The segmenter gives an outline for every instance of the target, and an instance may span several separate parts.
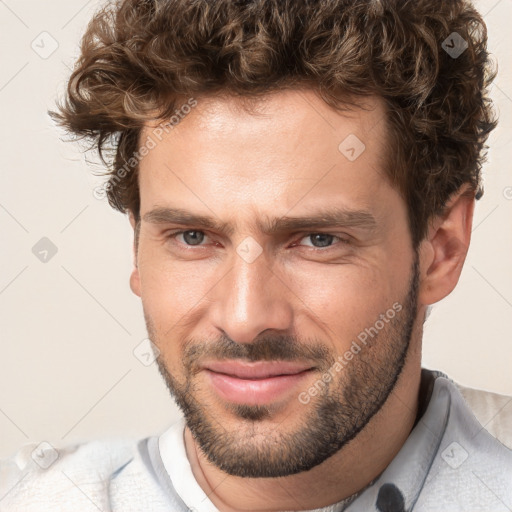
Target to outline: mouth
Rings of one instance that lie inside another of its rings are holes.
[[[217,362],[206,363],[203,368],[214,391],[223,399],[235,403],[257,405],[268,404],[282,397],[293,390],[310,375],[314,368],[307,364],[284,361],[263,361],[249,363],[236,361]]]

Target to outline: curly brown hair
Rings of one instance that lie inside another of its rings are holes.
[[[58,111],[48,111],[52,118],[72,134],[91,140],[108,170],[107,196],[111,206],[124,213],[131,210],[138,224],[140,219],[140,200],[138,184],[138,159],[132,158],[139,146],[141,130],[147,121],[168,119],[175,112],[179,98],[224,93],[253,100],[269,92],[304,86],[312,88],[329,106],[339,110],[352,104],[350,99],[376,95],[384,100],[391,143],[385,172],[407,204],[412,240],[415,247],[425,236],[430,218],[440,214],[450,197],[468,182],[477,199],[482,195],[481,170],[486,151],[485,141],[497,122],[487,90],[496,73],[487,54],[487,32],[482,17],[467,0],[119,0],[106,4],[93,16],[81,41],[80,55],[68,82],[64,105],[57,103]],[[456,56],[448,52],[456,40],[463,52]]]

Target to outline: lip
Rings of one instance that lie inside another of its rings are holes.
[[[303,380],[307,378],[313,369],[310,365],[279,361],[269,362],[244,363],[238,362],[213,362],[203,367],[209,382],[215,391],[222,399],[239,404],[259,405],[268,404],[281,398],[295,389]]]
[[[242,379],[265,379],[265,378],[297,374],[312,368],[311,366],[303,363],[290,362],[286,361],[262,361],[252,362],[230,361],[215,361],[202,365],[208,370],[215,372]]]

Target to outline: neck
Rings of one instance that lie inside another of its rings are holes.
[[[309,510],[334,504],[359,492],[383,472],[404,444],[414,425],[418,408],[418,397],[421,374],[421,363],[420,348],[412,348],[394,389],[383,406],[356,437],[334,455],[310,470],[286,477],[272,478],[243,478],[229,475],[210,463],[197,445],[189,429],[185,427],[185,444],[187,454],[195,479],[220,512],[265,512],[285,510]]]

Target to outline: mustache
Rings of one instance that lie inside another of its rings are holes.
[[[227,360],[242,360],[251,362],[280,360],[285,361],[301,361],[305,360],[313,362],[319,368],[328,368],[334,363],[335,359],[332,353],[323,343],[316,341],[309,343],[299,342],[296,337],[287,335],[271,335],[266,334],[249,343],[237,343],[225,335],[212,342],[189,340],[184,346],[183,365],[192,373],[199,370],[201,361],[206,359]]]

